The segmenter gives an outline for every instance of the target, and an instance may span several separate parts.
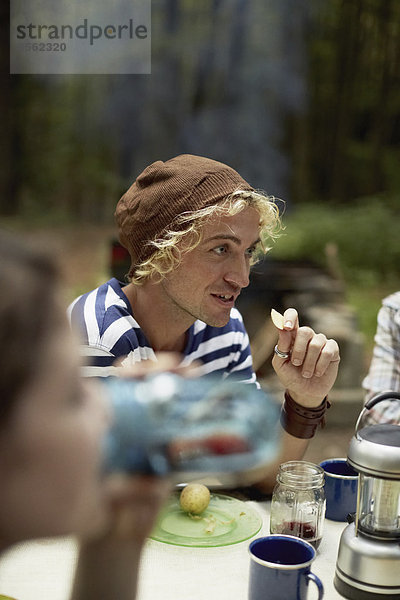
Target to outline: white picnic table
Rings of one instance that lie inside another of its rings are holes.
[[[248,502],[262,517],[262,528],[254,537],[248,540],[227,546],[202,548],[176,546],[149,539],[142,553],[137,600],[247,600],[249,565],[248,547],[251,540],[269,534],[270,501]],[[28,542],[15,546],[0,559],[0,594],[8,595],[18,600],[68,600],[71,588],[77,555],[77,544],[74,538],[61,538]],[[346,524],[325,519],[323,537],[311,570],[324,582],[324,600],[338,600],[342,598],[334,588],[333,580],[340,535]],[[317,597],[315,586],[310,584],[308,599],[313,600]]]

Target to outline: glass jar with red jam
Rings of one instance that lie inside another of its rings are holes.
[[[273,491],[271,504],[270,533],[292,535],[304,539],[318,548],[322,537],[322,532],[325,513],[324,470],[314,463],[303,461],[290,461],[280,465],[277,477],[277,483]]]

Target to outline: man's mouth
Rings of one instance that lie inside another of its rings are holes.
[[[230,294],[213,294],[211,295],[223,302],[229,303],[233,303],[235,299],[234,295]]]

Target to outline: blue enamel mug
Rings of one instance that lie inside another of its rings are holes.
[[[325,517],[331,520],[346,522],[348,514],[355,513],[357,506],[358,474],[348,463],[346,458],[335,458],[333,459],[328,459],[320,463],[325,472],[325,484],[326,510]]]
[[[311,564],[315,558],[316,552],[312,545],[302,539],[288,535],[273,534],[252,541],[249,546],[250,559],[250,571],[248,600],[306,600],[310,581],[316,585],[318,590],[318,600],[323,598],[323,585],[321,581],[315,574],[311,573]]]

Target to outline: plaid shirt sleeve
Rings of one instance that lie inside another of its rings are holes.
[[[375,342],[371,364],[367,375],[363,382],[363,386],[366,391],[366,401],[379,392],[390,391],[400,392],[400,292],[396,292],[383,300],[382,306],[378,314]],[[380,403],[370,411],[364,423],[386,422],[400,424],[400,401],[392,401],[388,400]]]

